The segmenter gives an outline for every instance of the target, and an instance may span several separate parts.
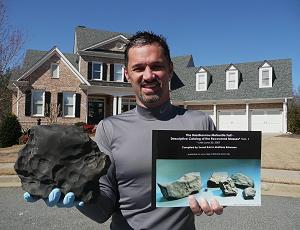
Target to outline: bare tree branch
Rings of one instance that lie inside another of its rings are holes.
[[[20,52],[23,45],[24,45],[23,34],[20,30],[16,29],[9,25],[7,21],[6,8],[3,2],[3,0],[0,0],[0,76],[3,76],[6,72],[8,68],[10,68],[14,67],[14,63]]]

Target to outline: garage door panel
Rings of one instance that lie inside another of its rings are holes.
[[[252,111],[251,112],[251,130],[254,131],[261,131],[265,133],[279,133],[283,132],[283,122],[282,111],[280,110],[254,110]]]
[[[218,111],[218,129],[221,130],[235,130],[233,131],[242,130],[247,130],[247,120],[245,111]]]

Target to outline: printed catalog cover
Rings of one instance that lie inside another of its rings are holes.
[[[261,177],[260,173],[261,163],[261,132],[255,131],[212,131],[154,130],[152,134],[152,150],[153,154],[152,175],[152,206],[159,207],[181,207],[188,206],[188,196],[193,193],[198,200],[201,196],[209,201],[214,196],[222,206],[261,206]]]

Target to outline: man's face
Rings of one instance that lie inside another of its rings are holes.
[[[169,82],[173,74],[173,66],[171,62],[170,64],[164,54],[163,48],[157,43],[154,43],[149,45],[133,47],[129,50],[128,55],[128,65],[125,71],[125,75],[127,79],[132,85],[134,91],[136,95],[137,102],[140,106],[147,107],[151,108],[159,106],[168,100],[169,100]]]

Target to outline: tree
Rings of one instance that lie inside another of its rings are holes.
[[[14,63],[18,57],[24,42],[23,39],[23,35],[21,31],[10,26],[7,21],[6,8],[3,2],[3,0],[0,0],[0,76],[3,76],[6,72],[7,69],[14,66]]]
[[[8,87],[11,74],[14,70],[18,64],[18,58],[20,57],[20,53],[24,43],[23,36],[22,32],[20,30],[16,29],[9,25],[7,19],[6,8],[3,0],[0,0],[0,122],[5,116],[11,112],[11,96],[12,98],[11,92]]]
[[[57,122],[60,112],[60,105],[56,105],[55,103],[50,103],[50,105],[46,104],[45,117],[49,125],[50,124],[57,124]]]
[[[288,131],[296,134],[300,134],[300,86],[299,86],[297,91],[294,92],[293,98],[290,102],[288,106]]]

